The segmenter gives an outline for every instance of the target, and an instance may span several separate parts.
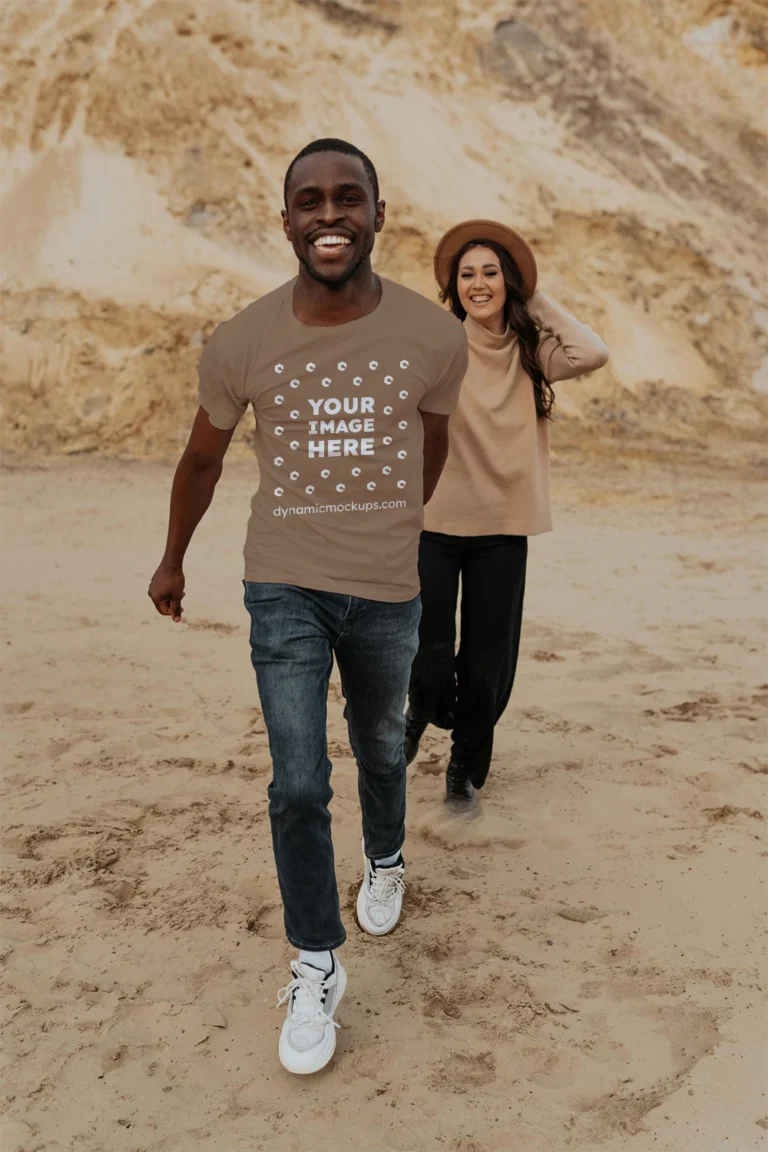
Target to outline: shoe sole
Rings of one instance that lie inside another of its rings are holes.
[[[331,1027],[328,1040],[325,1044],[317,1046],[311,1053],[312,1059],[308,1062],[302,1062],[300,1058],[308,1054],[296,1053],[287,1042],[285,1031],[281,1032],[278,1051],[280,1062],[285,1070],[295,1075],[310,1075],[322,1070],[331,1060],[335,1052],[337,1039],[335,1027]],[[347,975],[345,970],[340,968],[337,986],[337,995],[333,1015],[335,1015],[347,986]]]

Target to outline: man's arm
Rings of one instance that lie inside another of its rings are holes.
[[[181,620],[185,583],[183,564],[185,554],[194,532],[212,500],[215,488],[222,472],[223,460],[235,429],[221,430],[213,426],[203,408],[198,408],[188,443],[177,467],[172,487],[167,543],[162,560],[150,583],[148,593],[159,613],[171,617],[177,622]]]
[[[449,445],[448,434],[448,428],[449,416],[421,411],[424,432],[423,467],[424,505],[432,498],[443,470],[447,458]]]

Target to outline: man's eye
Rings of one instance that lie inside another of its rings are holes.
[[[352,195],[343,198],[344,203],[360,203],[360,198],[356,196]]]

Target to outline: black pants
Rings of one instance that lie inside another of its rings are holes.
[[[527,537],[504,535],[463,537],[423,531],[419,555],[422,608],[418,652],[412,668],[409,692],[410,711],[417,720],[453,730],[452,758],[464,768],[475,787],[483,787],[492,757],[494,727],[507,705],[513,687],[519,651],[527,556]],[[460,646],[456,654],[456,613],[460,577],[462,590]]]

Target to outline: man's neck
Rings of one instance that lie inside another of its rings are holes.
[[[368,259],[349,281],[336,288],[330,287],[314,279],[304,267],[300,265],[298,279],[294,290],[293,303],[294,316],[303,323],[314,326],[335,326],[359,319],[374,311],[380,302],[382,291],[381,282],[373,271]]]

